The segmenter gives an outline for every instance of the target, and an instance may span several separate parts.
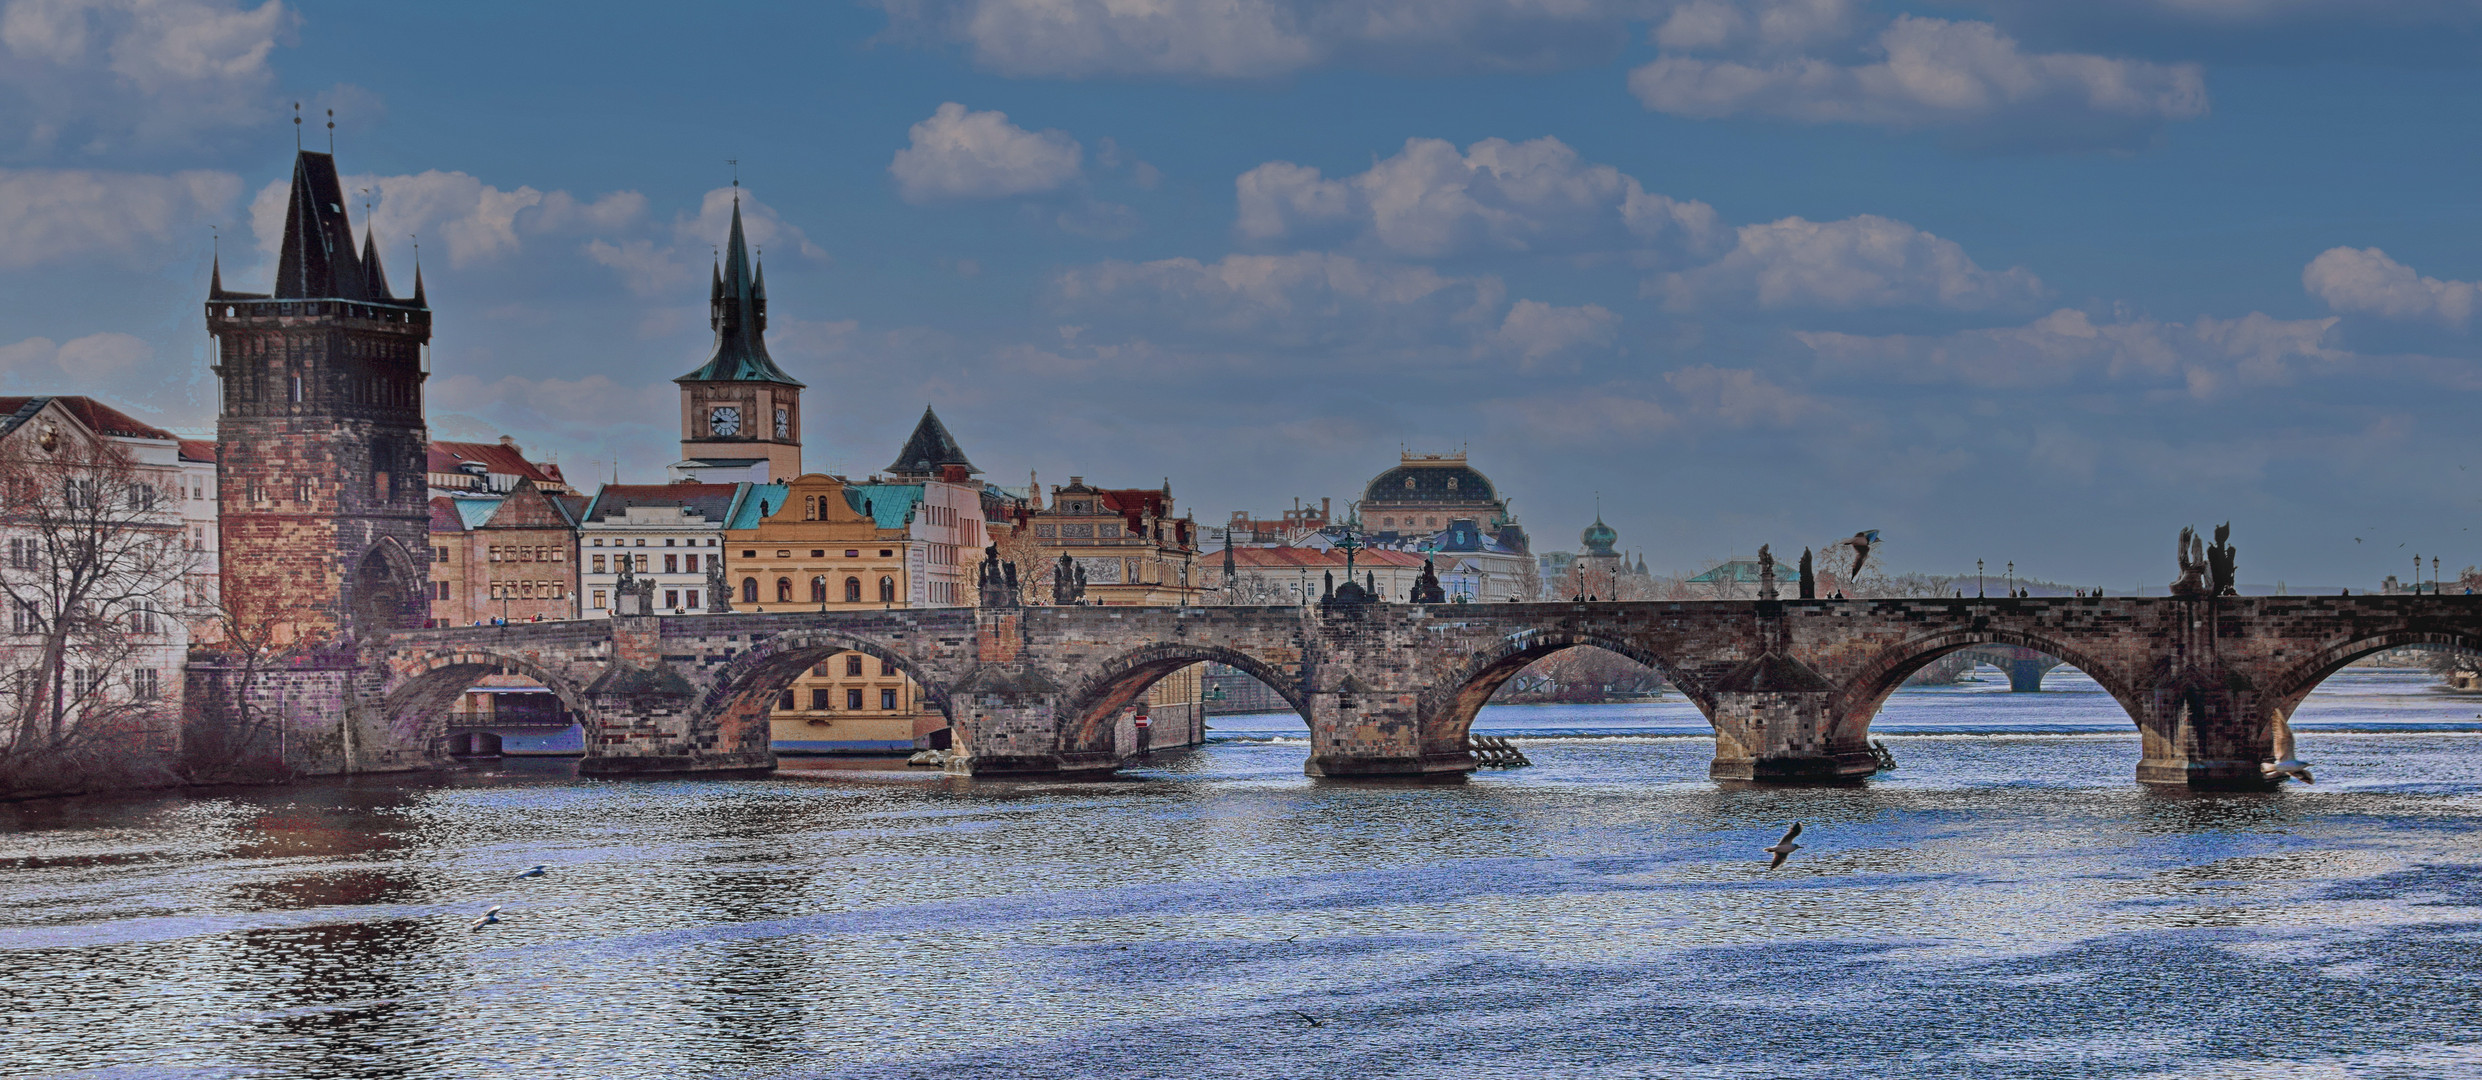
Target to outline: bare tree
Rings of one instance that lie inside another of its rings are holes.
[[[194,783],[289,779],[295,774],[287,759],[280,715],[258,707],[257,692],[263,675],[275,666],[287,647],[273,617],[250,619],[229,603],[216,608],[213,621],[219,639],[213,652],[194,657],[199,667],[215,676],[199,697],[186,701],[182,738],[174,769],[182,779]]]
[[[12,439],[0,451],[0,525],[7,546],[0,560],[0,605],[7,607],[8,634],[0,648],[0,708],[6,708],[6,748],[0,748],[0,787],[75,788],[98,773],[140,771],[169,751],[174,729],[163,689],[180,675],[181,626],[189,619],[187,579],[200,556],[185,542],[174,496],[134,462],[120,445],[46,430],[40,438]]]
[[[997,526],[988,528],[987,534],[1002,562],[1014,566],[1018,576],[1018,599],[1022,606],[1050,605],[1054,562],[1037,542],[1031,524],[1018,524],[1013,527]]]

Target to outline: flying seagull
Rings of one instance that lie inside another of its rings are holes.
[[[1782,866],[1793,852],[1804,847],[1792,841],[1802,832],[1803,827],[1801,823],[1795,822],[1775,845],[1761,850],[1773,854],[1773,860],[1767,869],[1771,870]]]
[[[1294,1014],[1300,1017],[1312,1027],[1322,1027],[1326,1021],[1311,1015],[1305,1012],[1294,1010]]]
[[[475,921],[470,927],[471,931],[478,932],[484,928],[502,922],[497,913],[501,910],[501,905],[494,905],[485,912],[483,916]]]
[[[546,873],[546,865],[538,864],[518,874],[516,878],[523,879],[541,877]]]
[[[1873,547],[1880,542],[1880,530],[1864,530],[1845,540],[1837,542],[1833,547],[1850,547],[1854,554],[1854,561],[1847,578],[1858,576]]]
[[[2262,773],[2267,779],[2279,782],[2284,779],[2296,779],[2305,784],[2314,783],[2306,763],[2288,755],[2279,760],[2262,763]]]

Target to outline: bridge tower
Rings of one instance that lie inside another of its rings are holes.
[[[681,387],[683,460],[674,470],[687,478],[720,481],[784,482],[802,475],[800,393],[805,385],[784,372],[770,357],[764,339],[767,300],[762,266],[753,271],[736,194],[723,264],[715,270],[711,283],[710,312],[716,343],[703,366],[673,381]]]
[[[219,518],[225,552],[221,588],[247,633],[262,625],[279,645],[343,642],[426,623],[428,616],[427,432],[423,404],[431,323],[418,265],[411,298],[393,296],[369,231],[357,256],[335,161],[329,153],[297,153],[274,286],[265,294],[227,291],[215,266],[205,312],[222,399],[217,428]]]

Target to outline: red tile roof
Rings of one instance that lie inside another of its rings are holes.
[[[90,397],[62,395],[52,397],[88,428],[106,436],[169,440],[177,439],[171,432],[139,421]],[[15,413],[40,398],[28,396],[0,397],[0,417]]]
[[[1331,549],[1325,551],[1304,547],[1240,547],[1232,550],[1236,569],[1342,569],[1346,561],[1343,551]],[[1355,557],[1355,566],[1419,568],[1424,560],[1410,553],[1380,549],[1360,551]],[[1221,550],[1202,553],[1201,559],[1210,567],[1219,563],[1223,556]]]
[[[525,458],[520,447],[513,443],[435,441],[430,442],[427,471],[434,473],[456,473],[464,462],[482,463],[488,472],[535,480],[539,484],[566,486],[558,465],[532,462]]]
[[[204,440],[184,439],[179,441],[178,452],[180,459],[186,461],[212,463],[217,461],[218,448],[216,442]]]

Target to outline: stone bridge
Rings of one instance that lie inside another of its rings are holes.
[[[1572,646],[1598,646],[1657,668],[1710,719],[1717,735],[1712,777],[1763,781],[1837,780],[1870,774],[1869,725],[1885,700],[1914,670],[1958,649],[2003,645],[2057,657],[2083,670],[2120,702],[2143,737],[2139,781],[2204,788],[2256,787],[2275,733],[2310,690],[2353,658],[2414,643],[2482,650],[2482,596],[2291,597],[1716,601],[1282,607],[1047,607],[641,617],[395,633],[322,676],[341,713],[344,770],[420,768],[441,761],[449,703],[482,674],[526,675],[561,697],[587,728],[585,774],[746,773],[773,768],[765,713],[778,692],[809,666],[846,649],[884,658],[909,674],[948,720],[957,752],[950,770],[976,776],[1105,774],[1117,767],[1111,722],[1155,680],[1200,660],[1227,664],[1262,680],[1305,718],[1312,738],[1307,772],[1322,777],[1452,777],[1474,768],[1464,740],[1478,709],[1527,663]]]

